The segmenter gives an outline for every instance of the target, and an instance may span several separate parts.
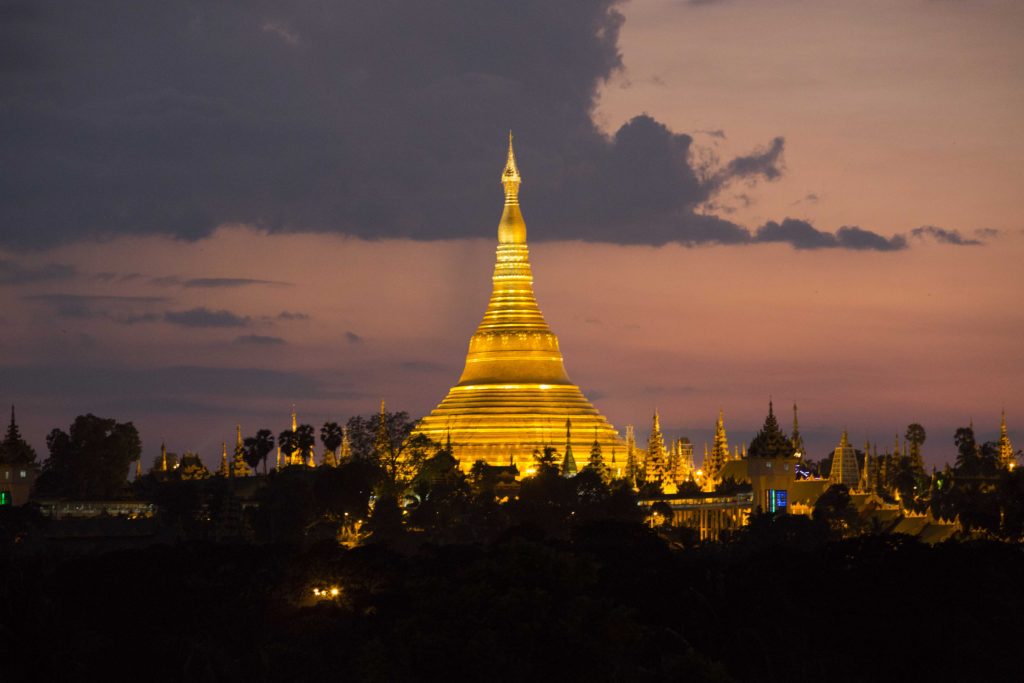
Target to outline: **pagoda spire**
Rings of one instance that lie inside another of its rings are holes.
[[[864,492],[870,492],[872,480],[871,475],[871,463],[870,442],[866,439],[863,453],[864,455],[864,463],[862,471],[860,488]]]
[[[226,442],[222,442],[222,452],[221,465],[217,473],[223,476],[231,476],[231,470],[228,464]]]
[[[578,471],[577,465],[573,454],[571,442],[571,418],[566,418],[566,438],[565,455],[563,460],[562,473],[563,477],[573,477]]]
[[[510,453],[521,459],[549,444],[568,415],[578,431],[598,428],[600,442],[605,451],[623,443],[612,425],[602,416],[567,375],[557,336],[552,332],[537,303],[527,241],[527,232],[519,201],[522,178],[510,134],[504,167],[499,175],[505,199],[497,231],[498,240],[491,283],[492,292],[482,319],[470,340],[462,374],[439,405],[418,423],[414,434],[422,434],[435,441],[444,442],[449,428],[454,442],[459,443],[461,460],[466,465],[479,459],[493,465],[504,464]]]
[[[518,192],[521,181],[521,177],[516,162],[513,144],[513,135],[510,129],[506,164],[502,172],[501,181],[505,191],[506,203],[518,203]]]
[[[1016,460],[1014,454],[1013,447],[1008,435],[1005,410],[1004,408],[1001,415],[999,446],[999,460],[1001,465],[1011,470],[1016,466]]]
[[[667,462],[665,445],[660,426],[660,417],[659,412],[655,410],[653,418],[652,431],[648,441],[648,446],[644,465],[646,482],[661,482],[665,479]]]
[[[161,444],[161,471],[166,472],[168,469],[168,463],[167,452],[166,447],[163,441]]]
[[[793,408],[793,430],[791,440],[794,450],[798,456],[802,456],[805,452],[805,448],[803,440],[799,430],[798,417],[798,410],[797,405],[794,401]]]

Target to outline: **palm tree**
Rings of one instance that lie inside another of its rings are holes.
[[[337,452],[342,443],[343,437],[342,427],[337,422],[329,421],[322,426],[320,433],[320,438],[324,447],[335,455],[335,462],[337,462]]]
[[[272,432],[266,429],[257,430],[255,437],[247,437],[244,441],[244,458],[247,464],[255,469],[261,461],[263,464],[263,473],[266,474],[266,460],[269,454],[273,449],[275,444]]]
[[[298,426],[295,432],[295,446],[298,450],[304,462],[308,459],[312,460],[314,456],[315,444],[315,432],[313,427],[307,424],[303,424]]]
[[[291,458],[293,454],[297,449],[296,438],[296,432],[289,429],[281,432],[278,437],[278,445],[285,458],[286,465],[291,465]]]

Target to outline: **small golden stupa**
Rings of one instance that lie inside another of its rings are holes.
[[[533,452],[552,445],[562,454],[566,447],[564,432],[567,419],[572,421],[574,435],[581,435],[570,444],[576,453],[589,453],[595,441],[601,446],[603,461],[613,469],[624,456],[624,447],[614,427],[602,416],[566,374],[557,337],[548,326],[536,302],[526,240],[526,227],[517,201],[521,179],[515,159],[510,132],[507,162],[501,178],[505,196],[504,208],[498,228],[498,242],[492,294],[482,321],[470,341],[465,368],[458,382],[432,413],[421,420],[416,430],[443,444],[450,438],[455,457],[466,470],[479,460],[491,465],[516,464],[522,474],[533,466]]]

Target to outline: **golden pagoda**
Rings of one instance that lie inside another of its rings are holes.
[[[465,470],[479,460],[492,465],[516,464],[522,473],[531,467],[533,453],[547,446],[561,446],[561,431],[571,419],[577,440],[570,445],[580,453],[592,448],[591,433],[607,453],[623,446],[614,427],[602,416],[566,374],[557,338],[546,323],[535,298],[524,222],[519,206],[518,195],[521,179],[516,163],[510,133],[507,161],[501,179],[506,200],[499,225],[492,294],[484,317],[470,341],[465,368],[459,380],[436,409],[419,423],[417,431],[442,444],[450,436],[455,456]]]

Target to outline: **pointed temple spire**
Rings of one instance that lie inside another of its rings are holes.
[[[870,442],[866,439],[863,453],[864,455],[864,460],[859,487],[862,492],[870,492],[872,489],[871,463]]]
[[[791,437],[791,441],[795,452],[799,457],[803,456],[806,451],[802,437],[799,430],[798,417],[798,410],[797,405],[794,401],[793,408],[793,429]]]
[[[236,443],[232,460],[231,461],[231,470],[232,476],[250,476],[252,471],[245,459],[245,453],[244,444],[241,432],[240,424],[236,424]]]
[[[1016,459],[1014,453],[1013,446],[1009,438],[1006,420],[1005,408],[1001,415],[999,446],[999,460],[1001,465],[1006,468],[1011,470],[1016,467]]]
[[[482,321],[470,340],[464,371],[442,402],[418,424],[415,432],[441,443],[450,427],[452,443],[460,452],[464,466],[480,460],[492,465],[504,465],[510,455],[529,461],[534,450],[541,450],[568,415],[579,429],[590,430],[596,427],[602,447],[610,450],[622,443],[616,431],[568,378],[556,335],[552,332],[538,306],[534,292],[525,222],[519,206],[519,192],[522,181],[510,135],[505,167],[500,175],[505,199],[498,227],[498,243],[492,281],[492,293]]]
[[[571,477],[576,475],[578,470],[572,450],[571,439],[571,418],[566,418],[566,440],[565,453],[562,468],[562,475],[565,477]]]
[[[762,428],[751,442],[748,451],[748,457],[753,458],[757,457],[766,458],[792,457],[794,452],[791,442],[781,431],[774,415],[772,402],[770,400],[768,415]]]
[[[660,426],[660,415],[656,409],[653,418],[652,431],[649,438],[647,451],[644,464],[645,482],[661,482],[665,480],[667,463],[666,450],[664,441]]]
[[[223,476],[228,476],[232,473],[228,464],[226,442],[222,442],[222,457],[220,467],[217,474]]]

